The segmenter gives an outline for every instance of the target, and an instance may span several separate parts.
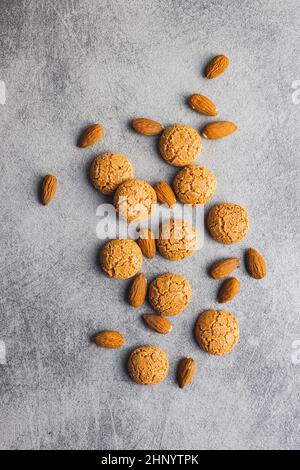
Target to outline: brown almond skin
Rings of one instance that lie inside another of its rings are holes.
[[[110,349],[117,349],[123,346],[125,342],[125,339],[123,335],[117,331],[107,330],[109,331],[102,331],[95,335],[93,338],[94,341],[98,346]]]
[[[257,250],[253,248],[249,248],[246,253],[246,266],[247,270],[251,277],[255,279],[259,280],[265,277],[267,273],[267,267],[266,262],[264,258]]]
[[[137,242],[144,256],[149,259],[153,259],[155,256],[156,252],[156,248],[155,239],[153,234],[151,230],[146,229],[142,232],[147,234],[145,238],[144,239],[141,235],[137,240]]]
[[[239,258],[228,258],[220,260],[213,265],[210,270],[210,274],[214,279],[219,280],[223,279],[230,275],[233,270],[234,270],[240,266],[240,263]]]
[[[89,147],[99,141],[102,137],[104,133],[104,131],[101,125],[97,124],[93,124],[84,130],[84,131],[81,136],[80,140],[79,145],[81,148],[85,148]]]
[[[52,175],[46,175],[43,179],[41,189],[40,196],[42,204],[45,205],[49,204],[54,197],[57,191],[58,182],[56,177]]]
[[[228,67],[229,63],[229,60],[227,56],[223,55],[219,55],[215,57],[209,62],[209,63],[206,68],[205,74],[206,78],[211,79],[215,78],[222,74]]]
[[[240,284],[238,280],[236,278],[232,277],[224,281],[219,290],[218,295],[218,302],[221,303],[225,303],[231,301],[238,293],[240,289]]]
[[[144,314],[142,317],[145,323],[153,330],[161,334],[166,334],[170,332],[173,326],[171,322],[166,318],[158,315],[152,314]]]
[[[144,118],[137,118],[133,120],[132,121],[132,126],[135,131],[140,134],[147,136],[154,136],[159,134],[163,131],[163,127],[160,123],[150,119]]]
[[[202,133],[203,137],[209,140],[220,139],[218,138],[223,138],[235,132],[237,128],[237,127],[233,122],[227,121],[218,121],[210,123],[209,123],[203,128]]]
[[[207,97],[205,95],[199,94],[193,94],[189,99],[189,103],[192,109],[202,114],[209,116],[214,116],[218,115],[218,111],[215,104]]]
[[[131,305],[136,308],[140,307],[144,302],[146,297],[147,291],[147,280],[144,274],[140,272],[140,274],[136,276],[131,284],[128,295],[128,300],[130,304]]]
[[[183,388],[187,386],[192,380],[194,376],[196,369],[196,364],[193,358],[187,357],[189,358],[184,358],[180,361],[178,369],[177,376],[178,383],[180,388]]]
[[[163,182],[156,183],[153,187],[156,193],[158,201],[162,204],[166,204],[168,207],[172,208],[176,203],[176,197],[173,190],[172,189],[165,181],[161,181]]]

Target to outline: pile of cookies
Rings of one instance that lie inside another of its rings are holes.
[[[173,188],[163,180],[152,187],[145,181],[135,178],[133,168],[128,158],[118,153],[104,153],[93,161],[90,170],[90,179],[97,190],[106,195],[113,195],[113,201],[117,214],[129,223],[144,220],[150,216],[158,202],[172,208],[178,199],[182,204],[203,205],[210,201],[216,189],[216,177],[208,168],[194,164],[202,148],[202,140],[198,132],[188,125],[176,124],[166,129],[158,122],[143,117],[132,121],[132,128],[140,134],[150,136],[160,135],[159,150],[162,157],[168,164],[181,168],[173,180]],[[160,226],[157,241],[150,229],[141,230],[138,241],[123,238],[111,240],[105,244],[100,254],[100,264],[103,270],[110,278],[127,279],[135,276],[129,290],[128,301],[135,308],[141,307],[147,297],[155,313],[141,315],[145,324],[160,335],[171,332],[172,324],[166,317],[179,315],[189,304],[192,294],[191,284],[184,276],[171,272],[158,275],[148,287],[144,273],[136,274],[142,269],[143,257],[154,258],[157,248],[161,256],[169,260],[183,260],[193,254],[197,245],[197,229],[185,220],[171,219]],[[239,340],[239,327],[236,317],[226,310],[207,310],[198,317],[195,327],[195,337],[200,347],[209,354],[222,355],[231,351]],[[234,203],[225,202],[216,205],[210,210],[207,219],[207,227],[212,237],[218,242],[225,244],[234,244],[244,239],[249,229],[248,215],[245,209]],[[133,380],[142,385],[158,384],[168,375],[169,363],[166,353],[156,346],[146,345],[132,351],[128,363],[128,371]],[[218,292],[218,302],[223,303],[230,301],[239,291],[238,279],[228,277],[239,264],[237,257],[218,261],[212,268],[210,274],[215,279],[225,279]],[[209,139],[223,138],[235,131],[237,126],[227,121],[216,121],[206,125],[202,131],[202,137]],[[266,275],[266,265],[264,259],[256,249],[249,249],[246,255],[246,266],[251,276],[259,280]],[[94,336],[94,341],[98,346],[115,349],[122,347],[125,342],[124,336],[116,331],[103,331]],[[193,110],[209,116],[215,116],[219,113],[214,103],[207,96],[191,95],[189,102]],[[193,358],[183,358],[178,367],[178,383],[181,388],[191,383],[197,365]],[[95,124],[86,129],[80,140],[80,147],[85,148],[96,143],[104,134],[102,126]],[[207,79],[215,78],[225,71],[229,63],[228,57],[218,55],[209,64],[206,70]],[[42,202],[47,205],[56,193],[57,181],[55,177],[47,175],[42,186]]]

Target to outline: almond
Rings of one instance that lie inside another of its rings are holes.
[[[173,326],[171,322],[167,319],[161,316],[153,314],[144,314],[142,317],[145,323],[153,330],[161,334],[166,334],[170,332]]]
[[[137,275],[133,281],[130,287],[128,297],[129,304],[136,308],[141,306],[144,302],[146,297],[147,289],[147,280],[144,274],[142,273],[138,275]]]
[[[204,95],[200,94],[193,94],[189,99],[189,103],[192,109],[196,111],[205,115],[211,116],[215,116],[219,113],[215,105],[209,98]]]
[[[41,193],[40,195],[42,204],[45,205],[49,204],[54,197],[56,193],[58,184],[57,179],[55,176],[51,175],[46,175],[43,179],[41,189]]]
[[[209,123],[203,128],[202,133],[203,137],[207,139],[217,139],[225,137],[233,133],[237,128],[237,126],[233,123],[229,121],[217,121],[215,122]]]
[[[227,68],[229,64],[229,58],[224,55],[219,55],[215,57],[214,57],[209,63],[206,68],[205,74],[206,78],[211,79],[212,79],[218,76],[224,72]]]
[[[218,302],[221,303],[225,303],[232,300],[238,293],[240,289],[240,284],[238,280],[236,278],[232,277],[224,281],[219,290],[218,295]]]
[[[246,255],[246,266],[247,270],[251,277],[252,277],[259,280],[265,277],[267,273],[267,267],[266,262],[264,258],[256,249],[252,248],[251,248],[247,250]]]
[[[156,193],[158,201],[162,204],[166,204],[169,208],[173,207],[176,203],[176,198],[174,193],[171,187],[166,182],[162,181],[162,182],[157,183],[154,185],[154,189]]]
[[[210,275],[215,279],[223,279],[230,275],[233,270],[239,267],[240,263],[238,258],[227,258],[221,260],[217,262],[211,267],[210,271]]]
[[[151,230],[147,229],[143,229],[140,234],[140,236],[137,241],[138,245],[139,245],[144,256],[150,259],[154,258],[156,253],[156,248],[154,236]]]
[[[81,148],[85,148],[95,144],[97,142],[103,137],[104,131],[101,125],[97,124],[92,124],[84,131],[80,139],[79,145]]]
[[[193,358],[189,357],[185,358],[184,358],[180,361],[178,369],[177,376],[178,383],[180,388],[183,388],[187,386],[192,380],[194,376],[196,369],[196,364]]]
[[[125,342],[125,339],[123,335],[117,331],[102,331],[95,335],[93,338],[94,341],[98,346],[106,348],[115,349],[119,348],[123,346]]]
[[[132,121],[132,126],[135,131],[140,134],[147,136],[152,136],[160,134],[163,130],[163,126],[159,123],[153,120],[145,118],[137,118]]]

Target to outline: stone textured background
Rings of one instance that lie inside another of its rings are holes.
[[[0,365],[0,447],[14,449],[161,449],[270,448],[293,449],[300,448],[300,364],[293,363],[293,341],[300,340],[299,285],[299,106],[292,102],[292,81],[299,79],[299,1],[217,0],[65,0],[1,0],[0,35],[0,79],[6,83],[6,104],[0,106],[1,189],[0,286],[0,339],[6,343],[7,365]],[[138,176],[152,183],[162,179],[171,180],[177,172],[157,155],[156,140],[133,134],[127,122],[134,116],[148,116],[167,124],[182,122],[201,128],[207,119],[189,109],[185,100],[192,92],[202,92],[217,101],[221,118],[235,121],[240,129],[224,141],[205,141],[198,161],[212,169],[218,178],[218,189],[212,203],[227,200],[244,205],[250,213],[251,231],[247,239],[235,247],[220,246],[205,234],[204,246],[191,259],[173,264],[158,256],[152,261],[145,261],[144,270],[149,279],[169,269],[186,275],[193,285],[193,299],[187,310],[175,320],[172,333],[163,338],[150,331],[141,323],[140,312],[149,311],[149,305],[134,311],[124,301],[128,282],[107,279],[96,265],[100,243],[96,236],[96,209],[103,199],[89,183],[87,170],[93,157],[106,150],[117,150],[130,157]],[[242,287],[240,295],[227,307],[240,319],[241,337],[238,347],[228,357],[211,357],[197,349],[192,332],[194,321],[201,310],[217,306],[215,299],[218,284],[206,275],[207,266],[219,256],[242,256],[246,247],[255,246],[267,256],[269,276],[260,283],[250,279],[242,266],[238,274]],[[131,348],[146,343],[161,345],[169,355],[171,367],[168,379],[160,386],[145,388],[135,385],[127,376],[125,364]],[[89,335],[103,328],[116,328],[126,333],[126,347],[119,351],[101,350],[90,344]],[[175,383],[175,367],[184,354],[197,358],[198,374],[190,387],[181,391]],[[82,127],[96,120],[104,125],[106,137],[92,149],[82,150],[75,146]],[[59,178],[59,190],[56,199],[46,208],[39,204],[37,190],[42,175],[51,172]],[[227,73],[213,81],[205,81],[202,71],[209,58],[223,52],[232,59]]]

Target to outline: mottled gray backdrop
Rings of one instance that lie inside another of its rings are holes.
[[[6,84],[6,104],[0,104],[1,192],[1,284],[0,341],[6,348],[6,364],[0,365],[0,447],[4,449],[162,449],[269,448],[295,449],[300,447],[299,375],[300,371],[299,252],[299,116],[300,109],[299,28],[300,7],[298,0],[202,0],[60,0],[1,0],[0,33],[0,80]],[[88,168],[93,157],[106,150],[120,151],[131,158],[137,176],[153,183],[163,178],[170,181],[177,171],[158,157],[156,139],[142,137],[132,132],[127,122],[134,116],[149,116],[167,125],[176,122],[191,124],[199,130],[208,119],[188,109],[185,98],[196,91],[209,95],[218,104],[221,119],[233,120],[240,127],[237,133],[221,141],[205,141],[198,162],[208,166],[217,176],[218,188],[212,203],[224,200],[239,203],[250,211],[251,229],[248,238],[237,246],[221,246],[205,235],[204,247],[188,260],[172,264],[158,256],[143,265],[149,279],[169,269],[187,276],[193,285],[193,299],[187,310],[175,320],[172,333],[162,337],[145,328],[139,314],[150,310],[148,304],[136,312],[124,301],[128,282],[109,280],[98,269],[97,207],[104,200],[88,181]],[[192,334],[194,320],[203,309],[218,307],[215,298],[218,284],[205,274],[210,263],[221,256],[242,256],[248,246],[255,246],[265,254],[269,267],[268,277],[259,283],[248,277],[243,266],[237,274],[241,284],[241,294],[228,306],[240,321],[241,335],[238,347],[227,357],[211,357],[198,349]],[[138,386],[128,378],[125,365],[130,350],[139,344],[160,344],[170,356],[170,375],[164,383],[152,388]],[[114,328],[123,331],[128,342],[120,351],[101,350],[90,344],[89,335],[102,328]],[[189,388],[180,391],[175,382],[175,368],[182,355],[192,355],[198,363],[197,376]],[[104,124],[105,138],[91,149],[82,150],[75,146],[82,127],[94,121]],[[57,197],[47,208],[40,205],[36,192],[42,175],[54,173],[60,182]],[[232,60],[228,72],[212,82],[203,78],[203,67],[214,54],[226,53]]]

